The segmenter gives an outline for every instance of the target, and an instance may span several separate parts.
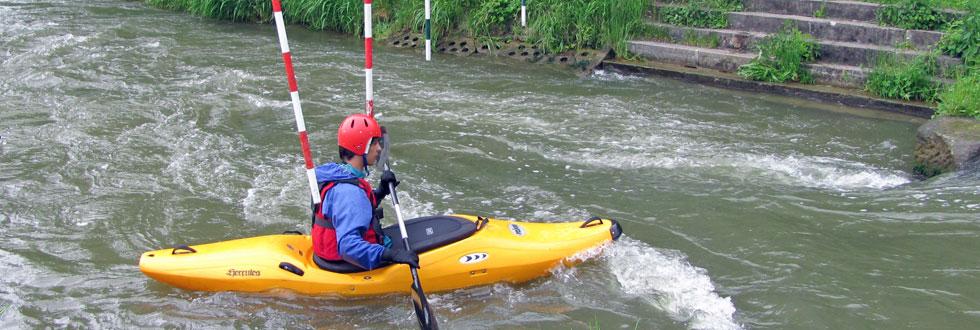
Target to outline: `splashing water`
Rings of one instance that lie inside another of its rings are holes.
[[[736,309],[729,297],[721,297],[715,291],[714,285],[704,269],[692,265],[686,261],[684,256],[678,252],[661,250],[650,246],[643,242],[628,237],[624,237],[607,249],[604,255],[604,261],[616,278],[626,294],[639,297],[666,313],[676,321],[683,322],[693,329],[739,329],[743,328],[734,320]]]

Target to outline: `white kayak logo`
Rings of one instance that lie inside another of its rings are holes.
[[[459,259],[459,262],[463,264],[470,264],[482,262],[488,258],[488,254],[486,253],[473,253],[464,256]]]

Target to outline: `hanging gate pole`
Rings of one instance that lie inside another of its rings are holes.
[[[294,70],[286,36],[281,5],[281,0],[272,0],[272,3],[278,36],[282,53],[295,119],[300,142],[305,162],[306,172],[309,185],[310,191],[314,204],[318,204],[321,202],[311,153],[298,91]]]
[[[431,61],[431,11],[430,0],[425,0],[424,4],[425,16],[424,28],[425,40],[425,57],[426,61]]]
[[[366,100],[365,109],[367,114],[373,117],[374,115],[373,77],[373,53],[372,8],[372,0],[364,0],[364,34],[365,56],[365,94]]]
[[[521,23],[522,27],[526,27],[526,0],[521,0]]]

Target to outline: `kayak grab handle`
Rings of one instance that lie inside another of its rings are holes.
[[[603,222],[601,218],[594,216],[584,222],[580,227],[581,228],[585,228],[591,226],[595,226],[590,224],[595,221],[599,221],[599,224],[603,224]]]
[[[281,234],[286,235],[290,234],[295,235],[303,235],[303,233],[299,231],[291,230],[289,231],[285,231]]]
[[[279,268],[287,271],[299,276],[303,276],[305,272],[299,268],[292,264],[288,262],[282,262],[279,264]]]
[[[476,227],[476,231],[478,231],[482,229],[488,224],[489,220],[490,219],[478,216],[477,215]]]
[[[185,254],[196,253],[197,251],[189,246],[185,244],[186,245],[181,245],[174,247],[172,251],[172,255]],[[186,252],[179,252],[178,254],[178,251],[188,251]]]

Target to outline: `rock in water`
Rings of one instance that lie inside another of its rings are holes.
[[[929,121],[918,128],[917,136],[917,145],[915,151],[916,164],[915,172],[929,177],[944,173],[970,168],[978,168],[974,164],[980,162],[980,120],[966,118],[940,117]]]

